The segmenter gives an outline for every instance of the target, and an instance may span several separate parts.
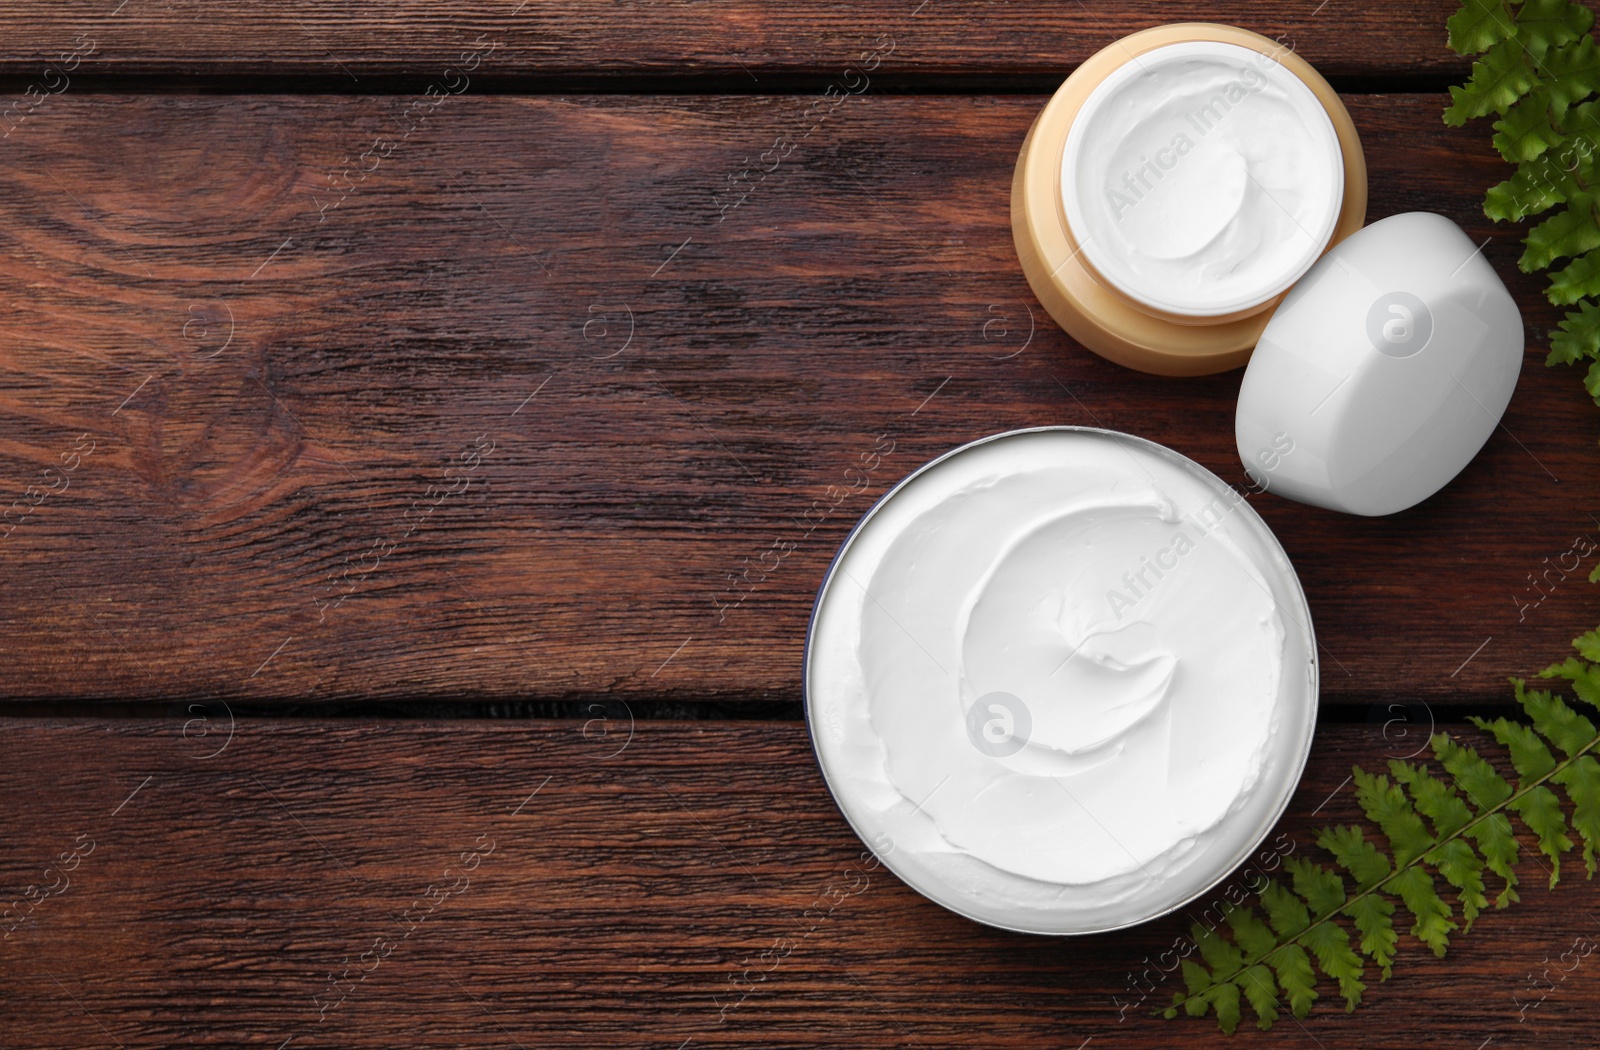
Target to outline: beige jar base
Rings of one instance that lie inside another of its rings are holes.
[[[1092,56],[1069,77],[1039,115],[1021,147],[1012,185],[1011,212],[1014,239],[1023,271],[1042,306],[1070,336],[1099,355],[1124,366],[1154,374],[1181,376],[1210,374],[1245,366],[1281,295],[1244,314],[1221,318],[1181,318],[1138,305],[1101,280],[1083,257],[1069,229],[1060,192],[1065,137],[1084,101],[1103,79],[1134,56],[1171,44],[1200,40],[1237,44],[1273,58],[1307,85],[1325,107],[1337,133],[1344,166],[1344,195],[1328,248],[1363,227],[1367,200],[1366,167],[1357,131],[1338,95],[1309,64],[1268,38],[1243,29],[1211,23],[1183,23],[1144,30],[1116,42]]]

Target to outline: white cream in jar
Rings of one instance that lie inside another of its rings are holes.
[[[1302,79],[1260,51],[1220,41],[1192,41],[1163,46],[1133,57],[1099,83],[1085,101],[1067,136],[1061,166],[1062,203],[1068,228],[1096,273],[1138,306],[1170,315],[1204,318],[1231,314],[1267,303],[1301,277],[1328,245],[1339,216],[1344,189],[1344,161],[1329,111]]]
[[[1287,804],[1309,749],[1317,691],[1315,645],[1300,584],[1275,538],[1241,496],[1194,462],[1149,441],[1104,431],[1059,427],[1015,432],[967,445],[913,473],[871,511],[843,547],[817,600],[806,656],[807,717],[825,778],[854,830],[911,886],[954,911],[996,926],[1039,933],[1084,933],[1119,928],[1164,913],[1202,894],[1252,853]]]

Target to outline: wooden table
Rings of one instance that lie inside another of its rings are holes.
[[[1528,360],[1503,426],[1459,479],[1419,508],[1384,520],[1354,520],[1263,495],[1253,499],[1296,562],[1324,652],[1323,713],[1305,782],[1273,839],[1311,852],[1317,827],[1357,817],[1348,769],[1415,752],[1428,728],[1506,707],[1506,675],[1535,673],[1600,616],[1585,575],[1599,556],[1600,417],[1574,373],[1541,366],[1555,312],[1515,265],[1521,232],[1483,218],[1482,191],[1506,175],[1485,126],[1445,128],[1443,88],[1466,74],[1442,40],[1452,5],[1066,3],[953,0],[439,3],[349,5],[0,0],[0,133],[0,482],[16,501],[0,529],[4,826],[0,888],[18,897],[65,854],[80,860],[0,943],[0,1045],[21,1047],[164,1046],[1222,1046],[1212,1021],[1150,1019],[1178,981],[1154,963],[1189,922],[1176,916],[1116,935],[1064,941],[994,932],[932,906],[885,872],[844,881],[860,848],[820,781],[800,714],[805,618],[831,554],[873,499],[922,461],[977,436],[1026,425],[1110,426],[1163,442],[1242,484],[1231,431],[1239,375],[1158,380],[1107,364],[1065,338],[1033,300],[1011,248],[1007,198],[1017,147],[1046,97],[1076,64],[1117,36],[1164,21],[1235,23],[1289,42],[1345,95],[1372,173],[1369,219],[1418,208],[1446,213],[1481,243],[1525,311]],[[1441,962],[1405,935],[1395,973],[1353,1016],[1324,1001],[1305,1023],[1239,1031],[1230,1045],[1469,1047],[1592,1045],[1600,957],[1548,988],[1531,982],[1580,936],[1600,936],[1600,888],[1574,875],[1548,893],[1528,861],[1523,904],[1485,917]],[[893,447],[865,483],[846,473],[863,449]]]

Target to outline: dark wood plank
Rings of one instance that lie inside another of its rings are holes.
[[[1040,312],[1018,270],[1006,211],[1012,161],[1042,98],[852,98],[803,136],[797,98],[452,98],[403,138],[404,99],[66,96],[11,136],[0,182],[0,481],[15,506],[2,537],[0,693],[10,698],[223,696],[234,698],[662,696],[796,700],[807,614],[828,560],[870,501],[924,460],[986,433],[1045,423],[1106,425],[1167,443],[1242,486],[1231,427],[1239,373],[1198,380],[1156,379],[1112,366],[1075,346]],[[1542,336],[1558,316],[1514,265],[1518,235],[1481,217],[1481,191],[1505,173],[1482,128],[1446,129],[1438,95],[1351,98],[1372,171],[1372,218],[1417,207],[1441,211],[1467,227],[1518,295],[1531,333],[1524,375],[1502,429],[1458,481],[1423,506],[1385,521],[1348,518],[1263,495],[1255,499],[1302,573],[1324,651],[1327,700],[1363,704],[1397,695],[1444,704],[1502,698],[1504,675],[1538,670],[1599,616],[1584,575],[1600,554],[1566,555],[1600,536],[1586,495],[1600,485],[1600,416],[1574,373],[1543,368]],[[712,195],[786,133],[799,143],[738,207],[720,213]],[[860,492],[844,472],[883,441],[894,446]]]
[[[248,5],[182,0],[160,4],[74,0],[48,5],[9,0],[0,4],[0,75],[40,77],[51,58],[91,40],[96,48],[81,67],[82,75],[322,75],[362,91],[384,76],[440,77],[479,41],[497,46],[481,68],[482,79],[571,76],[736,77],[758,87],[761,75],[837,75],[884,36],[897,43],[885,76],[989,74],[1062,75],[1114,39],[1138,29],[1174,21],[1213,21],[1239,25],[1291,44],[1328,76],[1462,75],[1468,64],[1445,48],[1445,21],[1457,5],[1451,0],[1394,6],[1301,0],[1288,5],[1262,5],[1236,0],[1181,5],[1151,0],[1089,6],[1034,0],[996,5],[975,0],[868,0],[862,4],[825,0],[779,5],[733,0],[714,3],[493,2],[482,0],[447,5],[411,0],[378,6],[295,3]]]
[[[1553,892],[1534,859],[1520,865],[1524,901],[1506,913],[1490,912],[1440,960],[1405,934],[1390,982],[1369,969],[1368,1001],[1352,1016],[1324,1000],[1302,1027],[1286,1018],[1267,1036],[1245,1027],[1229,1042],[1207,1021],[1149,1019],[1141,1009],[1167,999],[1177,977],[1151,973],[1144,1003],[1129,989],[1190,926],[1177,916],[1117,934],[1065,940],[999,933],[927,903],[883,869],[851,875],[862,850],[825,791],[799,724],[647,723],[584,735],[579,723],[356,723],[267,720],[185,739],[178,722],[5,722],[0,792],[13,801],[0,876],[8,900],[44,883],[58,886],[0,946],[0,1024],[9,1046],[54,1047],[178,1045],[640,1047],[762,1046],[1080,1046],[1387,1046],[1398,1029],[1416,1047],[1586,1045],[1600,1000],[1599,957],[1585,959],[1520,1020],[1516,997],[1539,1000],[1528,984],[1582,936],[1600,937],[1600,890],[1573,867]],[[1272,853],[1315,854],[1315,828],[1355,818],[1349,764],[1379,765],[1390,748],[1372,727],[1325,728],[1289,814],[1267,840]],[[83,853],[67,884],[43,872],[76,846]],[[468,851],[493,845],[469,873],[444,875]],[[760,955],[785,938],[792,947],[769,973]]]

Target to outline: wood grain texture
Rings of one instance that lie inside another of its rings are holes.
[[[869,503],[913,467],[963,442],[1005,429],[1055,423],[1110,426],[1168,444],[1242,486],[1231,426],[1240,373],[1180,382],[1120,370],[1075,346],[1040,312],[1018,270],[1007,215],[1011,164],[1042,98],[856,98],[816,111],[808,98],[450,97],[420,123],[409,99],[73,96],[67,93],[11,134],[0,180],[0,483],[12,508],[1,531],[0,694],[18,697],[248,698],[673,696],[796,700],[809,606],[833,553]],[[1371,170],[1372,218],[1420,207],[1461,222],[1508,281],[1525,311],[1530,349],[1504,426],[1457,481],[1421,507],[1385,520],[1349,518],[1264,495],[1253,498],[1302,574],[1323,651],[1325,700],[1497,701],[1507,674],[1537,671],[1597,612],[1574,541],[1595,542],[1600,418],[1575,373],[1542,366],[1544,334],[1558,316],[1515,265],[1518,234],[1481,217],[1481,190],[1505,174],[1483,128],[1446,129],[1438,95],[1351,97]],[[846,471],[891,445],[867,480]],[[733,191],[728,173],[776,164]]]
[[[239,5],[196,0],[123,4],[73,0],[46,6],[15,0],[0,4],[0,75],[36,77],[56,55],[86,39],[97,44],[83,75],[237,75],[324,76],[354,91],[370,90],[373,76],[437,76],[482,38],[500,44],[482,74],[488,79],[571,76],[685,78],[725,75],[759,87],[762,74],[837,74],[882,34],[899,44],[887,72],[895,75],[1028,74],[1064,75],[1085,58],[1131,31],[1174,21],[1209,21],[1240,25],[1290,44],[1328,76],[1463,75],[1468,64],[1445,47],[1444,23],[1456,5],[1450,0],[1391,6],[1305,0],[1278,6],[1232,0],[1180,4],[1151,0],[1089,6],[1033,0],[1008,4],[980,0],[883,0],[766,4],[743,0],[606,3],[588,0],[570,3],[410,0],[381,5],[306,3]]]
[[[941,1046],[1072,1047],[1080,1046],[1394,1046],[1441,1047],[1587,1045],[1600,998],[1600,956],[1590,956],[1535,991],[1528,984],[1582,936],[1600,937],[1600,890],[1572,865],[1560,887],[1546,891],[1539,861],[1523,857],[1521,904],[1483,916],[1442,962],[1404,933],[1393,978],[1381,984],[1369,964],[1367,1001],[1353,1016],[1324,999],[1302,1027],[1286,1017],[1267,1035],[1244,1025],[1230,1042],[1208,1021],[1148,1019],[1141,1008],[1168,1000],[1177,975],[1149,974],[1142,1005],[1130,988],[1191,925],[1180,915],[1112,935],[1059,940],[1000,932],[960,918],[924,900],[884,869],[853,874],[863,848],[828,797],[800,724],[640,723],[583,730],[577,723],[357,723],[270,719],[185,737],[179,722],[4,722],[0,794],[12,801],[0,877],[8,901],[43,883],[57,886],[0,945],[0,1028],[9,1047],[197,1045],[631,1047]],[[1316,855],[1315,829],[1358,815],[1346,778],[1351,762],[1380,766],[1390,747],[1372,727],[1346,726],[1322,730],[1300,791],[1268,841],[1268,855]],[[80,851],[72,871],[46,876]]]

